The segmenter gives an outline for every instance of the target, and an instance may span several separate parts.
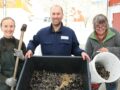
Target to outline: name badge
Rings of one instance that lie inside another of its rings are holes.
[[[68,40],[69,40],[69,37],[67,36],[61,36],[61,39]]]

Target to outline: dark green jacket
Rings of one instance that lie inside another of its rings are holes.
[[[0,39],[0,90],[10,90],[10,86],[9,88],[5,83],[6,78],[12,77],[13,75],[15,65],[16,57],[14,55],[14,48],[18,49],[16,48],[18,48],[19,40],[15,39],[14,37],[10,39],[8,39],[4,37]],[[23,60],[19,60],[18,71],[17,69],[17,74],[16,78],[18,78],[22,67],[24,61]],[[22,45],[22,49],[25,55],[26,49],[26,47],[24,43]]]
[[[109,28],[108,31],[107,35],[103,42],[101,43],[99,43],[96,37],[95,32],[92,33],[89,37],[86,44],[86,51],[92,59],[93,55],[94,56],[97,50],[103,47],[106,47],[109,51],[110,52],[114,54],[120,59],[120,33],[113,29],[114,28]]]

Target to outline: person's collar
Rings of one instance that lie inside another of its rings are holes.
[[[14,41],[15,39],[14,35],[13,37],[9,38],[3,37],[2,39],[6,41]]]
[[[109,27],[107,35],[104,41],[105,41],[111,38],[116,34],[114,33]],[[90,36],[90,38],[97,40],[95,33],[94,31]]]
[[[59,28],[56,32],[62,32],[62,29],[61,28],[63,27],[63,23],[61,21],[61,24]],[[55,32],[54,27],[53,29],[52,23],[50,27],[51,32]]]

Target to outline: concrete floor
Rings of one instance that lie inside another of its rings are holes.
[[[104,83],[100,86],[99,90],[107,90],[105,88],[105,84]],[[120,78],[118,81],[118,89],[116,90],[120,90]]]

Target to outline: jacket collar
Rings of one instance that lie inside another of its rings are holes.
[[[63,24],[61,21],[61,26],[58,32],[56,33],[58,33],[62,32]],[[51,22],[50,29],[49,27],[50,32],[54,32],[53,27]]]
[[[110,39],[114,36],[115,36],[115,32],[113,32],[109,27],[107,35],[104,40],[103,42],[104,42]],[[97,40],[95,32],[93,32],[90,36],[91,39]]]

